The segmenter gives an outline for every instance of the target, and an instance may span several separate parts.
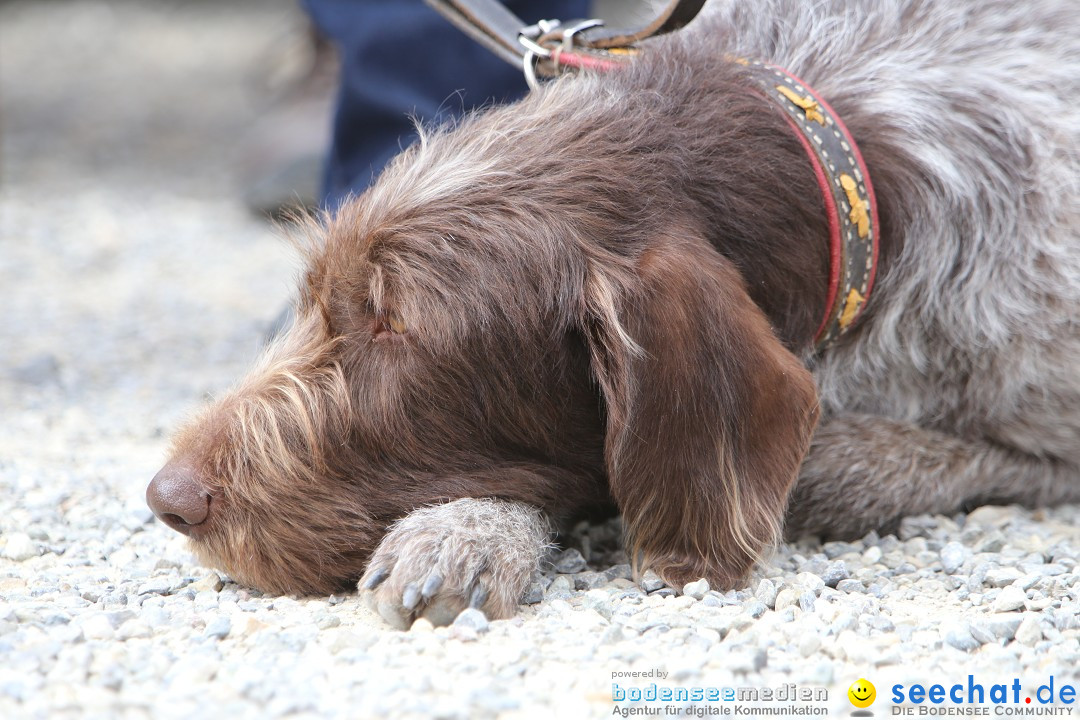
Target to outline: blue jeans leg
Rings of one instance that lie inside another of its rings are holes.
[[[341,62],[341,81],[323,187],[323,205],[334,209],[347,194],[362,192],[388,161],[416,137],[410,115],[428,123],[487,103],[510,101],[526,93],[523,73],[483,48],[419,0],[303,0],[315,24],[338,45]],[[542,18],[576,19],[587,16],[588,0],[517,0],[505,4],[528,24]]]

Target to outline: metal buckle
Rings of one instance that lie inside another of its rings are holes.
[[[572,50],[574,42],[574,36],[583,31],[595,27],[599,27],[604,25],[604,21],[597,18],[580,21],[566,28],[562,32],[562,47],[563,51],[568,51]]]
[[[518,36],[518,42],[526,49],[523,58],[523,71],[530,90],[536,90],[539,86],[535,71],[536,63],[538,59],[542,58],[546,59],[551,57],[551,50],[540,45],[537,41],[540,37],[549,33],[560,27],[560,20],[540,20],[536,24],[520,29]]]
[[[558,69],[558,57],[561,52],[573,51],[574,37],[585,30],[604,25],[603,21],[599,19],[580,20],[564,28],[559,20],[541,20],[535,24],[521,29],[518,35],[518,41],[526,49],[523,58],[523,71],[530,90],[536,90],[539,86],[539,81],[536,75],[536,64],[541,59],[551,59]],[[562,46],[554,50],[539,43],[540,39],[551,35],[558,30]]]

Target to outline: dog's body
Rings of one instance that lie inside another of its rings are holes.
[[[788,534],[850,535],[893,526],[906,513],[955,511],[982,502],[1054,503],[1080,499],[1080,87],[1080,18],[1064,3],[769,0],[715,3],[685,31],[656,41],[624,71],[557,80],[514,106],[498,108],[428,137],[402,155],[364,196],[343,206],[312,250],[295,326],[242,386],[184,432],[151,493],[158,514],[194,537],[199,554],[247,582],[273,590],[324,590],[366,574],[386,618],[402,623],[423,612],[442,620],[470,601],[496,615],[510,614],[547,540],[547,521],[614,500],[625,519],[631,555],[675,584],[703,576],[731,586],[777,536],[786,507]],[[804,149],[775,106],[749,85],[737,58],[759,59],[788,69],[830,102],[856,138],[877,189],[882,241],[878,280],[866,311],[848,334],[819,354],[813,345],[829,279],[828,218]]]

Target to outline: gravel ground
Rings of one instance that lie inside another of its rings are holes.
[[[0,3],[0,91],[4,113],[0,207],[0,524],[0,717],[185,717],[208,710],[229,717],[319,717],[572,718],[613,715],[612,686],[803,687],[830,689],[823,713],[848,716],[847,686],[863,676],[878,686],[877,714],[885,716],[892,683],[964,682],[969,672],[986,685],[1018,679],[1029,696],[1052,675],[1059,687],[1080,677],[1080,509],[982,508],[966,516],[910,518],[896,536],[869,536],[858,542],[784,545],[744,590],[722,593],[691,585],[681,597],[647,577],[635,584],[616,541],[617,524],[586,527],[533,588],[518,618],[492,623],[467,612],[450,628],[390,631],[355,597],[266,597],[195,563],[181,537],[153,520],[142,499],[145,485],[163,460],[169,430],[204,397],[226,388],[252,359],[266,325],[288,295],[297,268],[279,234],[241,209],[232,175],[236,143],[267,100],[254,78],[276,39],[295,25],[295,8],[281,3],[132,3]]]

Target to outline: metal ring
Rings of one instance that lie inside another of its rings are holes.
[[[558,28],[561,24],[559,20],[541,20],[534,24],[520,29],[518,33],[518,41],[526,50],[540,57],[550,57],[550,51],[535,41],[542,36],[549,33]]]
[[[531,54],[535,56],[546,58],[550,57],[551,51],[538,43],[533,39],[523,35],[519,35],[518,38],[519,43],[526,48],[526,54]]]
[[[523,70],[526,82],[531,91],[536,91],[539,87],[539,83],[535,71],[535,65],[538,58],[537,54],[531,50],[527,50],[523,57]]]
[[[575,35],[585,30],[595,27],[604,26],[604,20],[595,19],[582,20],[575,24],[565,28],[562,32],[562,46],[565,51],[571,51],[573,48]]]

